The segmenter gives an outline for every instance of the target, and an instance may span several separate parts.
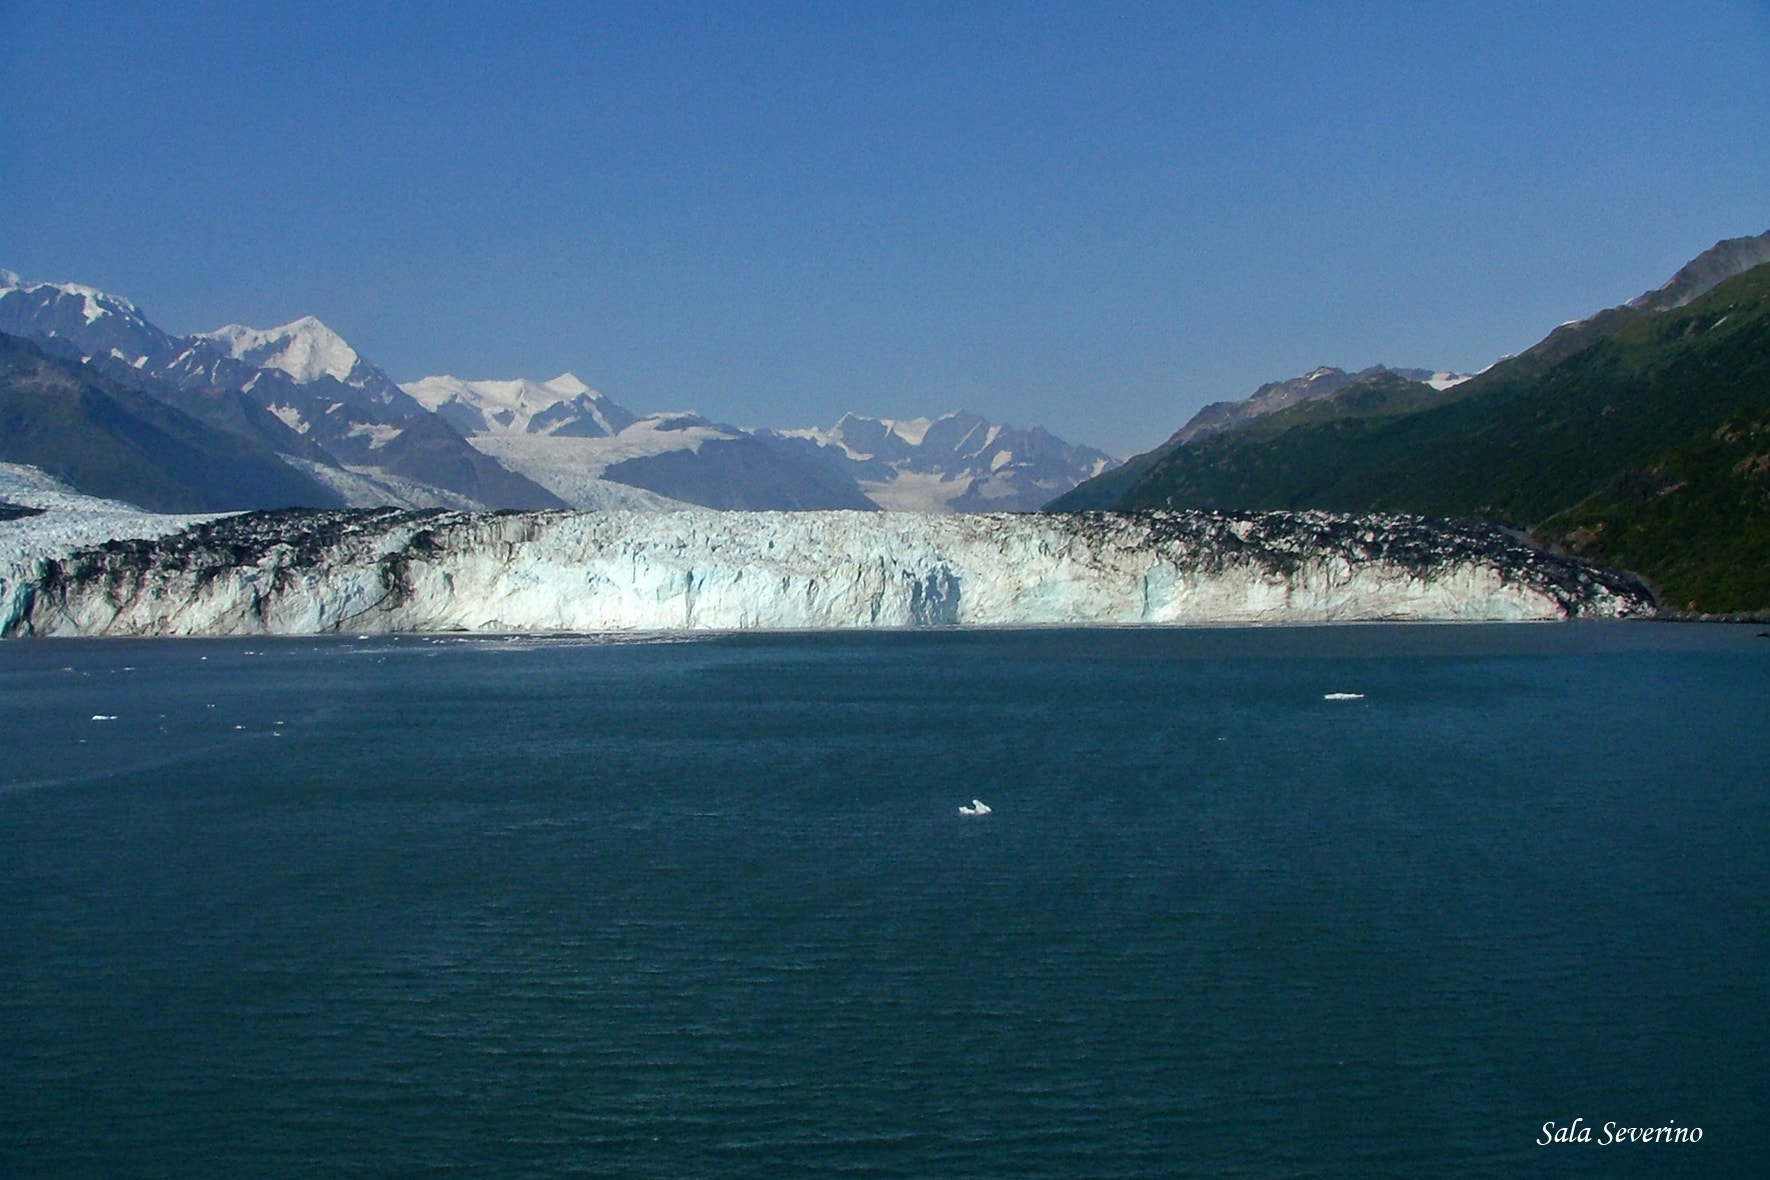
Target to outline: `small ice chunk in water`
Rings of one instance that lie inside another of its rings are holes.
[[[1343,701],[1360,700],[1364,699],[1365,694],[1359,693],[1337,692],[1331,692],[1324,695],[1323,699],[1330,701]]]
[[[94,714],[91,719],[93,721],[109,721],[117,719],[116,715],[112,715]]]
[[[989,814],[992,809],[980,800],[974,798],[970,805],[961,805],[958,809],[961,815],[972,816],[981,816]]]

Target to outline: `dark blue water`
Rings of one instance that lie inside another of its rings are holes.
[[[1752,1175],[1770,1155],[1770,643],[1751,628],[1638,625],[728,637],[658,645],[479,641],[13,642],[0,655],[0,1176],[874,1176],[907,1177]],[[1703,1128],[1700,1145],[1599,1145],[1604,1123]],[[1537,1146],[1545,1121],[1597,1127],[1592,1144]],[[957,813],[974,796],[995,808],[983,819]]]

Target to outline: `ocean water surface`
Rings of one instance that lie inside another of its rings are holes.
[[[1751,628],[1619,624],[740,635],[668,643],[435,637],[221,641],[19,641],[0,645],[0,1175],[21,1177],[496,1176],[1252,1177],[1753,1175],[1770,1159],[1770,641]],[[1606,1125],[1703,1129],[1700,1143],[1603,1143]],[[1537,1143],[1579,1118],[1591,1142]]]

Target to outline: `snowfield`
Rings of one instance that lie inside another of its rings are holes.
[[[10,521],[0,520],[0,588],[1,603],[22,571],[33,568],[47,557],[64,556],[110,540],[159,537],[216,518],[216,514],[169,515],[146,512],[131,504],[84,495],[34,466],[0,462],[0,503],[42,510],[41,514]]]
[[[1497,528],[1394,516],[1192,513],[946,516],[855,512],[752,513],[611,511],[480,514],[394,510],[254,513],[210,519],[115,515],[81,529],[57,518],[87,515],[78,508],[0,523],[0,631],[7,635],[227,635],[429,631],[572,632],[1032,625],[1289,623],[1373,620],[1543,620],[1651,614],[1652,597],[1636,579],[1531,549]]]

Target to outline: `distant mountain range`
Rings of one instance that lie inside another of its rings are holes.
[[[1643,574],[1655,583],[1669,609],[1708,614],[1770,610],[1770,234],[1718,242],[1663,284],[1626,304],[1562,326],[1533,347],[1464,381],[1420,380],[1406,371],[1370,370],[1328,390],[1264,413],[1251,397],[1223,429],[1177,434],[1158,448],[1057,498],[1049,508],[1391,511],[1493,519],[1533,530],[1539,541]]]
[[[567,374],[550,381],[466,381],[440,375],[399,386],[317,319],[306,317],[271,330],[232,325],[182,338],[162,331],[127,300],[78,284],[32,283],[0,270],[0,327],[8,366],[0,380],[0,460],[33,463],[95,494],[171,509],[346,505],[509,509],[704,506],[726,509],[1030,510],[1114,463],[1105,453],[1065,443],[1038,429],[1019,432],[963,413],[909,423],[847,416],[831,431],[738,429],[687,412],[639,416]],[[860,435],[887,437],[887,454],[850,445]],[[193,462],[194,454],[234,456],[229,462]]]
[[[399,386],[314,318],[263,331],[234,325],[184,338],[164,333],[127,301],[81,285],[30,283],[0,271],[0,461],[34,465],[89,493],[167,511],[218,511],[244,507],[665,508],[689,503],[727,509],[910,509],[928,511],[1117,509],[1318,510],[1485,518],[1531,532],[1539,542],[1647,576],[1670,609],[1703,614],[1770,610],[1770,233],[1720,242],[1634,301],[1561,326],[1536,345],[1473,376],[1422,369],[1321,369],[1200,410],[1161,446],[1120,465],[1104,453],[960,412],[909,420],[846,415],[827,429],[736,428],[687,412],[638,415],[566,373],[550,381],[467,381],[440,375]]]
[[[887,508],[908,511],[1031,511],[1055,495],[1116,466],[1118,460],[1097,449],[1070,444],[1037,427],[1025,430],[991,423],[974,414],[955,412],[936,417],[904,420],[845,415],[831,429],[757,433],[850,475],[872,500]]]
[[[85,381],[99,380],[178,411],[213,431],[245,440],[269,452],[337,504],[517,508],[563,507],[561,500],[475,450],[448,425],[424,409],[326,327],[310,317],[266,332],[231,325],[216,332],[176,338],[157,327],[127,300],[76,284],[29,283],[0,271],[0,332],[25,339]],[[233,484],[222,498],[228,507],[269,507],[276,499],[255,498],[249,485]],[[26,461],[14,447],[19,424],[0,438],[0,458]],[[142,503],[123,485],[102,494]],[[49,471],[62,465],[47,456]]]
[[[629,489],[712,507],[763,509],[849,508],[912,511],[1033,511],[1058,494],[1116,464],[1105,452],[1064,442],[1039,428],[1024,430],[991,423],[976,415],[956,411],[933,419],[895,420],[847,414],[829,429],[746,429],[716,423],[689,411],[638,416],[566,373],[550,381],[464,381],[447,375],[406,383],[405,392],[459,429],[473,445],[580,507],[633,503]]]
[[[545,383],[524,380],[466,381],[450,376],[427,377],[404,387],[416,400],[461,429],[473,445],[513,470],[523,472],[576,507],[656,507],[687,503],[723,509],[786,510],[831,509],[878,510],[854,482],[824,465],[772,446],[749,432],[713,422],[689,411],[640,416],[590,388],[568,372]]]

